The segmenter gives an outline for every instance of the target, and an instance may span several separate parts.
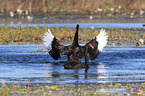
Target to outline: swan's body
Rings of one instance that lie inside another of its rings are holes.
[[[61,57],[60,54],[62,55],[66,55],[68,56],[68,60],[65,64],[64,66],[66,69],[83,68],[89,68],[90,64],[89,66],[89,60],[90,58],[90,60],[94,60],[102,51],[105,46],[106,46],[107,42],[107,38],[108,36],[106,34],[105,30],[102,29],[98,36],[95,37],[89,42],[84,46],[80,46],[78,42],[78,37],[79,25],[76,26],[76,31],[74,39],[72,44],[68,46],[64,46],[60,44],[57,38],[53,36],[49,29],[48,30],[45,35],[43,41],[44,41],[44,45],[48,48],[48,47],[50,48],[49,53],[53,58],[53,59],[57,60]],[[85,65],[82,64],[81,60],[84,55],[85,57]],[[89,57],[88,59],[87,53],[88,55],[89,53]]]

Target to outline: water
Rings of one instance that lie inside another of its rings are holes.
[[[63,64],[67,61],[67,57],[65,56],[61,56],[63,57],[59,60],[53,60],[47,52],[43,53],[41,51],[44,46],[39,44],[39,48],[35,45],[8,45],[6,46],[0,46],[0,53],[1,51],[0,58],[0,81],[1,83],[4,78],[6,83],[15,84],[28,84],[28,82],[32,83],[32,84],[36,83],[49,84],[73,85],[90,84],[99,84],[101,83],[105,84],[109,84],[113,82],[118,82],[122,83],[127,82],[145,82],[145,48],[134,48],[122,46],[107,46],[98,57],[98,58],[93,61],[90,61],[90,67],[88,71],[89,72],[85,72],[85,69],[64,69]],[[84,57],[81,62],[85,63]]]
[[[145,23],[99,23],[91,24],[93,23],[89,24],[85,23],[87,24],[80,24],[79,23],[80,27],[85,28],[95,27],[99,28],[97,27],[110,28],[145,28],[143,25]],[[75,24],[7,24],[7,26],[14,27],[20,27],[18,26],[22,27],[26,27],[24,26],[31,27],[37,27],[35,26],[42,27],[47,27],[45,26],[50,27],[74,27],[77,25]],[[5,26],[5,24],[1,24],[1,26]]]
[[[14,18],[10,18],[10,16],[8,15],[0,15],[1,19],[0,20],[0,26],[5,26],[5,25],[13,27],[19,27],[17,26],[23,27],[27,26],[29,27],[33,27],[37,26],[42,27],[48,26],[49,27],[54,27],[58,26],[59,27],[73,27],[77,25],[75,24],[80,24],[80,27],[96,27],[113,28],[111,27],[118,28],[144,28],[143,24],[145,24],[145,17],[112,17],[100,17],[102,18],[97,17],[94,15],[89,15],[85,14],[81,15],[80,14],[70,15],[47,15],[49,14],[33,15],[31,14],[32,19],[28,19],[27,16],[20,16],[24,18],[19,18],[19,16],[15,16]],[[90,20],[90,16],[94,18],[92,18]]]

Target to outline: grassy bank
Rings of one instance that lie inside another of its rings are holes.
[[[43,28],[37,27],[14,27],[2,26],[4,27],[0,27],[0,42],[3,44],[7,44],[13,42],[29,42],[34,43],[38,42],[42,43],[43,41],[43,36],[46,31],[47,31],[48,27],[41,27]],[[140,38],[141,38],[145,39],[145,29],[141,28],[104,28],[106,31],[108,35],[108,37],[109,43],[107,44],[114,43],[118,44],[125,43],[134,43],[138,42]],[[51,31],[54,36],[55,36],[60,40],[68,41],[72,41],[74,36],[75,31],[73,30],[76,28],[69,28],[63,27],[65,28],[54,27],[56,28],[50,28]],[[79,36],[79,40],[82,41],[87,41],[91,40],[94,36],[97,36],[101,29],[102,28],[80,28]]]

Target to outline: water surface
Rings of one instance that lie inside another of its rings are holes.
[[[105,84],[109,84],[113,82],[118,82],[122,83],[129,82],[145,82],[145,48],[134,48],[122,46],[107,46],[98,57],[98,58],[93,61],[90,61],[90,67],[88,71],[89,72],[85,72],[85,69],[64,69],[63,64],[67,61],[67,57],[65,56],[61,56],[63,57],[59,60],[53,60],[47,52],[43,53],[41,51],[44,47],[43,45],[39,45],[38,49],[35,45],[8,45],[6,46],[0,46],[0,53],[1,51],[0,58],[0,81],[1,83],[4,78],[6,83],[17,84],[27,84],[28,82],[32,83],[53,84],[69,85],[88,84],[99,84],[101,83]],[[85,63],[85,59],[83,57],[82,62]]]
[[[80,24],[79,23],[80,27],[84,28],[88,28],[92,27],[101,28],[99,27],[103,28],[101,27],[106,28],[144,28],[144,23],[90,23],[92,24],[85,23],[87,24],[82,23],[84,24]],[[16,27],[47,27],[45,26],[50,27],[74,27],[77,25],[75,24],[10,24],[4,25],[6,24],[1,24],[1,26],[5,26]]]
[[[145,17],[126,17],[103,17],[105,16],[99,17],[94,16],[96,15],[80,14],[73,14],[75,15],[63,14],[52,15],[46,14],[41,14],[37,15],[31,14],[29,15],[22,15],[20,19],[18,15],[17,15],[12,18],[8,15],[0,15],[0,26],[5,26],[18,27],[16,26],[25,27],[23,26],[33,27],[37,26],[42,27],[48,26],[49,27],[57,27],[55,26],[62,27],[73,27],[77,25],[75,24],[80,24],[80,27],[98,27],[113,28],[111,27],[120,28],[144,28],[143,25],[144,23],[145,25]],[[26,17],[31,17],[31,19],[30,19]]]

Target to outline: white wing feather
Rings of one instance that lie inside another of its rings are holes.
[[[43,43],[47,49],[51,44],[51,42],[52,42],[54,37],[51,32],[49,28],[47,33],[47,30],[45,34],[43,37]]]
[[[96,35],[96,41],[98,41],[98,47],[99,51],[102,51],[103,49],[106,45],[108,41],[107,38],[108,40],[107,32],[106,34],[105,30],[101,29],[100,33],[99,33],[97,37]]]

